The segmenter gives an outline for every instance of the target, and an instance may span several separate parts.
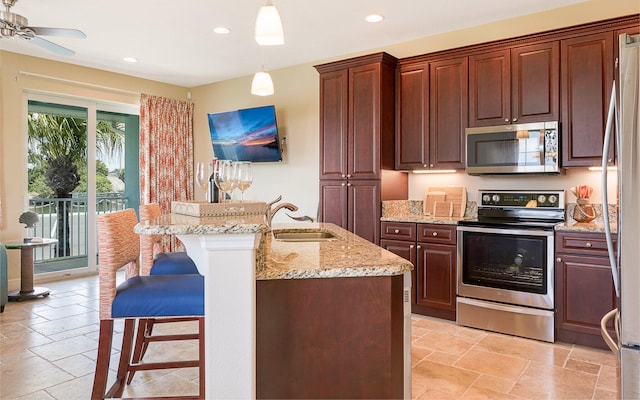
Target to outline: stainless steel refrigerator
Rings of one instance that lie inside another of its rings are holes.
[[[602,324],[603,338],[620,360],[621,394],[623,399],[640,399],[640,140],[639,133],[640,119],[639,108],[640,78],[640,35],[622,35],[619,40],[618,79],[618,96],[614,87],[605,137],[604,156],[608,153],[609,136],[615,131],[615,144],[617,148],[618,231],[618,248],[614,249],[612,245],[610,223],[605,217],[605,227],[614,282],[619,300],[619,309],[613,310],[603,317]],[[603,205],[605,209],[603,216],[607,216],[606,207],[608,203],[607,188],[606,157],[603,157]],[[613,320],[617,335],[615,339],[609,336],[605,327],[609,320]]]

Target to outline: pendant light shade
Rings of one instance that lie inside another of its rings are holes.
[[[268,0],[267,0],[264,6],[260,8],[256,21],[255,28],[255,40],[260,45],[280,45],[284,44],[284,37],[282,23],[278,12],[275,6]]]
[[[274,95],[274,90],[273,83],[271,77],[269,73],[262,71],[255,74],[252,82],[251,89],[251,93],[254,95],[263,96]]]

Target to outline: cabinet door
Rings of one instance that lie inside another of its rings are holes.
[[[605,130],[614,72],[613,43],[613,32],[605,32],[561,41],[561,69],[562,139],[563,167],[578,167],[597,166],[601,165],[601,160]],[[610,163],[614,160],[613,145],[609,154]]]
[[[411,304],[416,304],[416,268],[415,268],[417,259],[415,242],[381,239],[380,242],[380,247],[385,249],[409,261],[414,265],[414,269],[411,271],[412,275]]]
[[[345,177],[347,172],[347,143],[348,121],[348,75],[346,70],[340,70],[320,74],[320,179],[339,179]]]
[[[332,223],[346,229],[348,228],[347,219],[347,188],[345,180],[320,180],[320,196],[319,219],[321,222]]]
[[[379,63],[372,63],[366,65],[355,67],[349,69],[349,122],[347,168],[348,178],[365,179],[380,179],[380,122],[379,118],[380,112],[380,78],[381,68]]]
[[[556,340],[602,348],[607,348],[600,331],[600,320],[608,312],[616,307],[616,296],[608,258],[602,257],[589,257],[570,255],[559,253],[556,262],[555,280],[556,286]]]
[[[429,125],[429,65],[426,63],[400,69],[397,93],[397,102],[396,153],[396,170],[410,170],[428,167],[427,161],[429,149],[428,135]]]
[[[430,63],[430,111],[429,116],[430,124],[428,145],[429,149],[429,167],[442,168],[461,169],[465,167],[465,131],[468,121],[468,57],[464,57],[443,61]]]
[[[359,181],[349,181],[347,184],[348,191],[347,200],[348,205],[347,208],[347,229],[357,235],[375,244],[379,244],[380,232],[381,202],[380,197],[380,182],[373,180],[363,180]]]
[[[522,123],[548,121],[559,121],[559,86],[560,58],[559,41],[550,42],[518,47],[511,50],[511,79],[512,103],[511,108],[512,122]]]
[[[469,56],[469,126],[473,127],[506,124],[511,123],[510,97],[510,49]]]
[[[424,243],[418,243],[418,258],[416,267],[417,271],[416,278],[417,294],[416,303],[419,305],[442,309],[451,311],[455,311],[456,305],[456,274],[455,270],[456,258],[456,247],[451,245],[444,245]]]

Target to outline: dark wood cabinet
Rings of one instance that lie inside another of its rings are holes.
[[[467,57],[457,57],[452,59],[414,63],[401,66],[398,73],[399,79],[397,94],[396,161],[396,169],[407,170],[431,168],[442,169],[464,169],[464,130],[467,126],[468,94],[468,72]]]
[[[617,307],[616,298],[604,234],[567,232],[557,232],[556,236],[555,293],[556,305],[555,332],[556,340],[571,343],[607,349],[606,345],[601,335],[600,328],[601,318],[609,311]]]
[[[379,221],[381,214],[381,200],[407,199],[407,176],[393,171],[394,165],[394,138],[395,116],[394,103],[396,58],[386,53],[377,53],[369,55],[316,66],[320,76],[320,221],[334,223],[374,243],[379,241]]]
[[[456,319],[456,245],[456,225],[403,223],[401,222],[382,222],[382,239],[379,244],[384,248],[412,262],[415,267],[412,273],[412,312],[419,314],[452,320]]]
[[[469,126],[473,127],[506,124],[559,120],[559,72],[560,56],[559,45],[557,41],[536,43],[469,56]]]
[[[582,36],[561,41],[561,66],[562,140],[563,152],[562,167],[584,167],[601,165],[604,136],[614,74],[614,33],[611,31]],[[610,146],[609,162],[614,163],[614,146]]]

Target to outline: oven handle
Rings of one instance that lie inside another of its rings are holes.
[[[537,236],[542,236],[551,237],[555,234],[553,231],[543,230],[524,230],[520,229],[500,228],[479,227],[469,226],[458,226],[456,230],[463,232],[474,232],[494,234],[520,235]]]

